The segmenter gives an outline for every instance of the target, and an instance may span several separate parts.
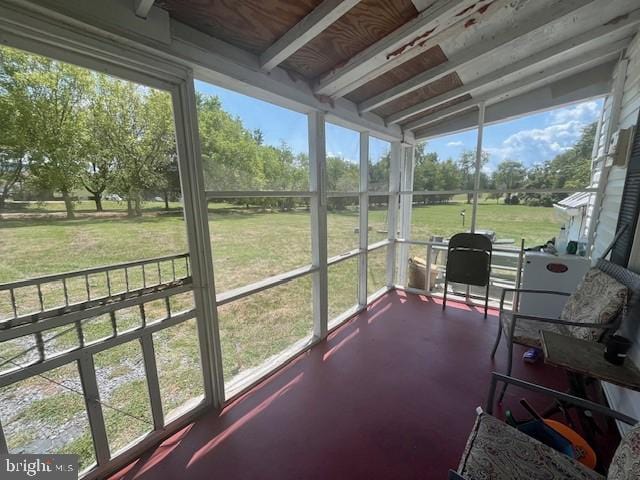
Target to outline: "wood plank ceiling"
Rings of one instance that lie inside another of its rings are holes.
[[[174,19],[255,55],[265,72],[278,66],[288,72],[294,80],[306,82],[319,101],[329,103],[341,96],[355,104],[363,112],[371,111],[390,124],[398,124],[421,138],[427,125],[462,112],[477,109],[477,99],[484,95],[491,101],[498,97],[487,86],[502,78],[497,73],[510,78],[509,86],[517,91],[531,82],[555,78],[614,58],[624,46],[622,39],[640,25],[640,9],[635,0],[179,0],[156,0],[156,5],[168,11]],[[510,42],[518,43],[517,54],[511,61]],[[561,56],[570,49],[574,65]],[[479,58],[483,59],[495,68],[488,71]],[[577,25],[585,24],[584,31],[570,31]],[[527,60],[536,65],[536,72],[528,68]],[[608,19],[596,20],[600,12]],[[575,36],[568,39],[564,30]],[[476,72],[469,68],[475,61]],[[544,33],[540,39],[535,32]]]
[[[258,55],[263,52],[320,4],[323,0],[158,0],[155,4],[169,12],[172,17],[203,32]],[[320,77],[344,64],[355,55],[372,45],[403,25],[417,17],[419,13],[411,0],[363,0],[312,40],[297,51],[280,65],[294,76],[314,85]],[[416,75],[446,62],[448,58],[437,44],[429,49],[359,87],[345,96],[349,100],[360,103]],[[455,72],[377,108],[372,112],[384,117],[461,86],[462,82]],[[469,96],[462,96],[426,113],[432,113],[438,109],[466,100]]]

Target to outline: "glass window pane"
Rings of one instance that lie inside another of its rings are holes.
[[[603,99],[597,99],[522,117],[486,127],[483,147],[489,154],[489,161],[484,169],[488,175],[490,188],[503,191],[495,194],[506,203],[510,203],[510,197],[517,189],[567,188],[578,189],[590,186],[593,147],[597,123],[602,111]],[[549,195],[516,195],[513,201],[533,206],[546,205],[552,200]]]
[[[285,359],[277,357],[281,352],[299,342],[303,342],[309,339],[313,331],[311,276],[306,276],[287,283],[219,307],[218,313],[225,383],[227,394],[234,392],[243,385],[243,381],[260,366],[271,361],[270,367],[274,367]]]
[[[328,316],[330,321],[357,304],[359,276],[359,256],[348,259],[328,267],[328,298],[329,314]]]
[[[354,249],[359,248],[359,201],[358,197],[330,197],[328,200],[327,225],[327,241],[328,257],[330,258]]]
[[[210,220],[216,289],[220,293],[261,280],[268,277],[311,264],[311,219],[307,199],[295,198],[248,198],[241,200],[213,201],[209,203]]]
[[[469,231],[473,206],[466,203],[466,195],[457,195],[446,198],[441,195],[414,195],[411,220],[411,239],[421,241],[447,239],[457,233]]]
[[[494,240],[494,244],[502,246],[511,246],[516,249],[520,248],[521,239],[525,239],[525,247],[532,247],[545,244],[549,240],[559,235],[561,227],[566,223],[567,227],[571,227],[571,233],[576,237],[571,239],[578,241],[586,221],[586,214],[587,204],[579,208],[576,216],[572,217],[564,214],[552,204],[548,206],[530,206],[525,203],[511,204],[505,204],[485,196],[478,202],[477,217],[477,230],[485,232]],[[560,194],[555,197],[559,199],[567,196],[567,194]],[[513,192],[512,197],[517,198],[517,192]],[[528,195],[520,195],[524,198]],[[588,201],[588,196],[584,199]]]
[[[201,397],[204,392],[197,324],[195,319],[191,319],[180,324],[157,332],[153,336],[163,410],[165,415],[165,424],[175,416],[174,411],[191,400]]]
[[[386,286],[386,271],[387,251],[387,247],[384,247],[368,252],[367,267],[368,272],[367,287],[368,295],[371,295]]]
[[[147,384],[140,342],[132,341],[124,344],[101,352],[94,355],[95,366],[101,402],[103,403],[103,412],[109,444],[112,454],[120,450],[146,433],[153,430],[153,425]]]
[[[10,453],[66,453],[79,455],[80,470],[84,469],[95,463],[95,456],[79,374],[75,362],[45,373],[42,377],[33,377],[0,389],[0,417]]]
[[[388,205],[389,195],[369,195],[368,228],[368,244],[372,244],[388,238]]]
[[[474,189],[477,139],[477,129],[465,132],[436,138],[416,146],[415,153],[414,184],[413,191],[448,191],[469,190]],[[480,188],[486,188],[488,184],[488,177],[486,172],[481,174]],[[490,156],[485,152],[482,162],[483,169],[487,164]],[[442,194],[442,200],[453,200],[453,194]],[[472,197],[470,193],[464,200],[470,204]]]
[[[325,136],[326,140],[327,176],[327,191],[332,192],[358,192],[360,183],[359,174],[359,133],[355,131],[326,122],[326,129]]]
[[[308,132],[306,115],[200,81],[195,81],[198,94],[198,120],[206,189],[224,191],[251,190],[278,190],[309,191]]]
[[[388,142],[370,136],[369,143],[368,190],[370,192],[388,192],[390,183],[390,150],[391,146]]]
[[[17,92],[22,98],[12,118],[29,118],[29,135],[24,135],[25,126],[18,122],[2,123],[3,132],[25,139],[20,151],[29,152],[30,164],[21,170],[10,188],[4,211],[18,214],[2,221],[2,247],[4,255],[0,255],[0,284],[38,276],[173,254],[187,251],[186,231],[180,202],[181,194],[177,162],[171,97],[168,93],[72,65],[6,47],[0,47],[3,92]],[[64,302],[59,281],[43,288],[43,302],[46,310]],[[90,294],[93,299],[107,294],[105,273],[89,275]],[[86,301],[87,292],[84,277],[75,282],[70,281],[68,294],[70,303]],[[28,298],[21,298],[20,311],[33,308],[36,296],[30,291]],[[54,98],[69,98],[67,108],[59,108]],[[17,169],[25,159],[21,157],[8,159]],[[53,155],[60,160],[55,162],[46,161]]]

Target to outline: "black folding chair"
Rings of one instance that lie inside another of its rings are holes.
[[[484,317],[487,317],[492,251],[492,244],[490,239],[483,234],[460,233],[455,235],[449,240],[444,289],[443,310],[446,306],[448,282],[452,282],[469,285],[486,287]]]

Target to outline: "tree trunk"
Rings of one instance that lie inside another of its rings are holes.
[[[165,191],[164,193],[164,197],[165,209],[167,212],[169,209],[169,196],[168,192]]]
[[[0,194],[0,210],[3,210],[5,207],[6,200],[5,195],[6,194],[2,194],[1,196]]]
[[[138,197],[134,199],[135,215],[136,217],[140,217],[142,216],[141,201],[139,197]]]
[[[130,198],[127,198],[127,213],[128,217],[133,217],[134,215],[132,204],[132,202]]]
[[[73,219],[75,218],[74,209],[74,205],[71,196],[70,196],[68,191],[62,191],[63,200],[64,200],[67,218],[68,219]]]
[[[103,210],[101,194],[93,194],[96,207],[96,211],[98,212],[102,212]]]

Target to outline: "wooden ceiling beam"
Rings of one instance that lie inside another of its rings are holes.
[[[415,120],[403,125],[403,128],[410,131],[437,123],[445,118],[458,114],[477,105],[481,102],[491,103],[504,100],[514,95],[518,95],[530,87],[535,88],[545,83],[549,83],[556,80],[601,64],[614,58],[629,44],[629,39],[625,39],[595,49],[558,64],[549,67],[525,78],[507,84],[473,98],[444,109],[432,114]]]
[[[340,90],[347,87],[352,89],[358,88],[351,86],[373,70],[389,62],[391,57],[401,57],[422,41],[423,36],[425,40],[430,36],[446,29],[451,25],[464,19],[468,9],[487,0],[436,0],[430,7],[420,13],[417,17],[398,28],[383,38],[351,58],[345,65],[335,69],[322,77],[315,89],[315,93],[320,95],[341,96],[348,92]]]
[[[496,103],[487,106],[485,112],[485,126],[486,126],[543,111],[604,96],[611,91],[611,79],[614,67],[617,62],[614,60],[564,78]],[[437,123],[415,131],[416,141],[422,141],[431,138],[465,131],[476,127],[478,122],[478,111],[474,110],[452,117]]]
[[[359,3],[360,0],[325,0],[294,26],[265,51],[260,57],[261,68],[265,70],[271,70],[277,66],[309,42]]]
[[[533,18],[527,18],[508,29],[496,35],[466,49],[450,58],[448,62],[419,74],[361,103],[359,107],[362,112],[370,111],[425,86],[450,74],[478,59],[478,57],[489,54],[494,50],[564,17],[596,0],[565,0],[553,9],[545,9]]]
[[[385,120],[390,124],[399,123],[415,115],[445,103],[455,98],[471,93],[476,90],[501,79],[545,62],[553,62],[554,58],[578,49],[587,48],[614,36],[625,30],[629,30],[640,23],[640,8],[629,14],[626,18],[614,24],[606,24],[564,41],[560,42],[553,46],[491,72],[459,87],[390,115]]]

